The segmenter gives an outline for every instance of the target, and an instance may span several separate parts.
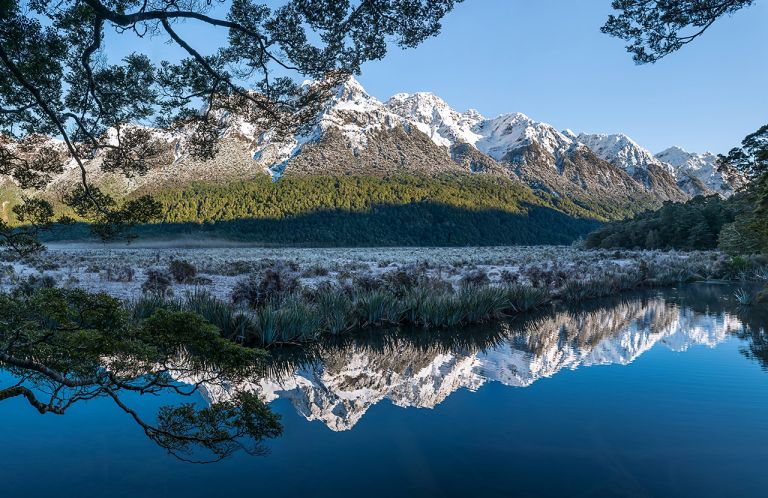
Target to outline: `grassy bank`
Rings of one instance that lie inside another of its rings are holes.
[[[359,278],[348,284],[331,284],[327,282],[315,288],[303,288],[281,267],[270,269],[260,276],[254,275],[242,281],[233,292],[231,301],[225,301],[199,289],[179,298],[167,298],[162,291],[149,293],[131,303],[130,308],[136,320],[145,319],[161,307],[200,314],[219,329],[224,337],[251,346],[265,347],[312,342],[327,336],[359,332],[367,329],[406,326],[436,329],[455,328],[494,321],[553,304],[571,305],[632,290],[673,286],[704,279],[695,261],[688,265],[655,265],[646,263],[637,268],[584,278],[572,276],[557,283],[540,285],[548,279],[537,281],[537,285],[512,283],[492,284],[480,273],[466,275],[458,288],[442,280],[421,274],[401,271],[386,273],[378,278]],[[724,268],[720,274],[708,276],[734,280],[767,280],[768,274],[762,266],[749,273],[737,273],[731,268]],[[753,304],[758,298],[744,291],[736,298],[746,305]]]

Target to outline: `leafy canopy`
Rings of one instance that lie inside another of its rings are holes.
[[[334,88],[351,73],[358,73],[363,62],[384,58],[390,41],[403,48],[412,47],[440,31],[440,21],[460,0],[285,0],[278,8],[257,0],[0,0],[0,175],[9,175],[22,187],[43,189],[68,163],[80,170],[81,185],[63,198],[79,214],[93,220],[103,237],[116,236],[123,226],[151,220],[159,215],[159,207],[149,196],[122,205],[92,184],[84,162],[98,156],[104,171],[118,171],[129,177],[146,173],[155,163],[174,157],[170,143],[143,129],[144,124],[164,128],[170,133],[185,129],[186,149],[197,158],[208,159],[216,155],[226,116],[237,112],[258,134],[294,131],[308,125]],[[134,52],[115,64],[108,59],[108,41],[116,36],[144,38],[177,46],[186,56],[180,60],[152,61],[147,54]],[[207,29],[227,30],[227,44],[212,49],[200,40],[186,38],[178,28],[183,21]],[[297,84],[307,77],[316,83]],[[9,234],[8,226],[0,226],[0,232]],[[60,138],[61,144],[43,137]]]
[[[626,47],[638,64],[655,62],[697,39],[718,19],[753,4],[755,0],[613,0],[612,8],[618,11],[618,15],[611,15],[602,28],[603,32],[630,42]]]
[[[64,415],[70,407],[82,401],[97,398],[108,398],[142,429],[152,441],[180,459],[203,462],[220,460],[240,450],[255,454],[263,453],[262,440],[280,435],[281,427],[277,416],[253,393],[235,390],[229,399],[202,408],[192,403],[163,406],[152,423],[123,400],[125,393],[152,395],[164,393],[191,396],[203,385],[228,389],[264,371],[264,353],[245,348],[221,337],[218,330],[198,315],[161,309],[139,323],[133,320],[120,302],[104,294],[92,294],[79,290],[66,290],[26,285],[9,294],[0,294],[0,368],[7,369],[14,380],[12,385],[0,386],[0,400],[22,397],[41,414]]]

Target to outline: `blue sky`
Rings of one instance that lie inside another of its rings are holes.
[[[624,49],[624,41],[602,34],[599,29],[611,11],[609,0],[467,0],[446,17],[441,35],[410,51],[392,50],[385,60],[366,64],[359,80],[371,94],[383,99],[397,92],[432,91],[460,111],[473,107],[488,116],[517,111],[561,129],[590,132],[624,132],[655,153],[671,145],[679,145],[691,151],[724,152],[741,141],[743,137],[768,121],[768,66],[765,59],[768,52],[768,2],[761,1],[729,18],[720,19],[702,38],[656,64],[636,66]]]
[[[359,79],[369,93],[383,100],[398,92],[430,91],[440,96],[459,111],[475,108],[488,117],[508,112],[521,112],[562,129],[569,128],[578,132],[624,132],[654,153],[675,144],[692,151],[725,152],[768,120],[768,67],[765,63],[768,45],[765,28],[768,23],[768,1],[763,0],[729,18],[720,19],[701,39],[654,65],[636,66],[624,49],[624,42],[601,33],[599,29],[611,11],[610,0],[466,0],[444,19],[442,33],[413,50],[392,49],[384,60],[367,63]],[[124,36],[111,38],[110,59],[143,46],[155,59],[179,53],[177,48],[161,44],[157,39],[138,43]],[[225,40],[225,31],[199,33],[192,22],[178,28],[203,52]]]

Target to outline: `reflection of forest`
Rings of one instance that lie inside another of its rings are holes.
[[[743,327],[735,309],[728,313],[723,307],[725,290],[716,286],[694,286],[684,292],[671,292],[664,296],[642,296],[599,302],[578,310],[554,311],[473,330],[451,331],[396,331],[352,336],[276,360],[266,378],[250,383],[247,389],[257,392],[269,401],[279,398],[289,398],[298,411],[309,420],[321,420],[333,430],[351,429],[370,407],[385,399],[398,406],[432,408],[460,388],[474,390],[490,381],[512,386],[528,386],[540,378],[552,376],[564,368],[572,369],[582,366],[629,363],[659,342],[678,352],[694,345],[716,346],[730,333],[742,334],[754,327]],[[205,392],[210,400],[227,399],[227,390],[211,388]]]

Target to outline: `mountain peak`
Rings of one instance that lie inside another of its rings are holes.
[[[657,154],[656,157],[660,160],[671,165],[679,174],[694,178],[699,181],[710,190],[716,192],[725,197],[729,196],[745,181],[740,173],[729,167],[722,169],[717,156],[708,152],[700,154],[688,152],[681,147],[673,146]]]
[[[476,125],[484,119],[480,113],[474,110],[464,113],[460,113],[452,108],[441,98],[429,92],[418,92],[413,94],[399,93],[390,98],[384,105],[389,111],[406,120],[428,136],[438,145],[449,148],[455,144],[460,143],[475,144],[479,138],[474,129]]]
[[[551,125],[533,120],[525,114],[517,112],[507,114],[503,114],[493,119],[485,121],[479,126],[484,138],[477,146],[482,151],[495,159],[500,160],[510,152],[528,144],[535,142],[542,146],[550,153],[554,155],[559,151],[569,148],[573,142],[570,138],[558,131]]]
[[[679,154],[683,154],[687,155],[690,154],[690,153],[681,147],[677,146],[672,146],[656,154],[657,157],[662,155]]]
[[[672,168],[662,162],[648,150],[642,147],[627,135],[621,133],[613,134],[592,134],[582,133],[578,135],[578,141],[586,145],[601,158],[616,165],[621,165],[631,176],[635,176],[636,172],[646,170],[653,165],[673,173]]]

